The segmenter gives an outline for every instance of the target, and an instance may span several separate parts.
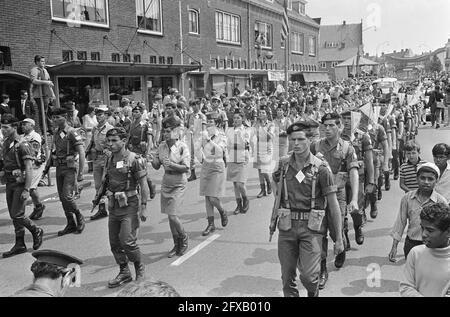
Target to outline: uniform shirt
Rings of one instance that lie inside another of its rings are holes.
[[[176,164],[184,165],[190,168],[190,151],[188,147],[184,142],[178,140],[169,148],[166,141],[162,141],[159,146],[158,151],[155,157],[155,164],[159,165],[163,162],[165,158],[169,158],[170,161]],[[165,170],[171,170],[171,168],[165,168]]]
[[[450,200],[450,160],[448,161],[447,162],[447,167],[441,175],[435,187],[435,191],[439,193],[445,197],[449,202]]]
[[[227,156],[227,139],[224,133],[221,129],[217,129],[214,135],[211,136],[211,139],[217,146],[213,146],[211,142],[203,141],[203,145],[202,150],[204,157],[204,162],[223,162],[223,158]],[[217,149],[218,145],[219,149]]]
[[[226,130],[227,143],[228,151],[228,161],[236,163],[243,163],[248,161],[249,159],[250,130],[242,125],[236,128],[235,127],[231,127]]]
[[[38,161],[41,157],[41,153],[42,139],[40,134],[33,130],[28,134],[21,135],[21,140],[27,141],[30,145],[33,150],[34,158]]]
[[[113,128],[115,128],[107,122],[105,122],[101,127],[97,126],[93,128],[92,135],[92,140],[94,143],[94,149],[99,152],[103,152],[105,150],[107,146],[107,140],[106,136],[107,132]]]
[[[20,142],[20,137],[18,136],[14,138],[10,137],[4,140],[2,156],[3,160],[3,167],[5,172],[11,172],[18,169],[24,170],[24,160],[34,160],[34,154],[32,149],[29,143],[24,142]],[[16,150],[17,152],[17,158],[16,155]],[[19,163],[17,160],[18,157]]]
[[[56,297],[56,296],[52,290],[42,285],[32,284],[31,285],[26,288],[26,289],[15,294],[10,297]]]
[[[318,169],[315,192],[316,196],[315,205],[315,209],[324,209],[326,204],[326,195],[337,192],[337,189],[334,183],[332,173],[325,164],[311,153],[306,162],[304,167],[301,171],[305,177],[300,184],[296,176],[300,172],[297,168],[295,162],[295,154],[293,153],[282,158],[278,166],[278,170],[272,175],[275,182],[279,182],[282,169],[288,164],[288,169],[286,175],[286,183],[290,208],[300,209],[305,212],[311,209],[312,187],[312,181],[313,177],[312,168],[314,167]],[[282,195],[282,203],[285,201]]]
[[[139,146],[141,142],[148,142],[148,134],[150,133],[148,125],[146,121],[141,118],[140,120],[136,120],[131,123],[129,133],[129,139],[128,144],[132,146],[133,150],[133,152],[140,153],[144,150],[143,149],[139,149],[140,147]],[[135,152],[138,151],[140,152]]]
[[[448,204],[446,199],[434,190],[431,195],[426,201],[422,202],[418,200],[417,190],[414,190],[407,193],[402,197],[398,214],[391,232],[393,239],[397,241],[401,241],[404,230],[408,222],[407,235],[411,240],[422,241],[422,230],[420,224],[420,213],[425,206],[435,203],[443,203]]]
[[[139,182],[140,178],[147,176],[147,167],[145,159],[141,156],[127,150],[122,157],[118,157],[118,154],[111,156],[113,157],[107,161],[107,173],[109,177],[108,190],[112,192],[119,192],[135,190]],[[126,185],[129,180],[129,186]],[[131,175],[127,175],[129,171]]]
[[[379,149],[382,143],[383,142],[387,140],[387,135],[383,126],[382,126],[378,124],[367,132],[369,133],[369,134],[371,138],[374,150],[375,149]]]
[[[364,154],[368,151],[373,150],[372,142],[370,137],[369,134],[361,131],[360,133],[356,132],[355,133],[355,137],[353,141],[350,141],[349,131],[344,130],[344,131],[341,137],[343,140],[351,142],[352,145],[355,151],[357,158],[358,162],[364,160]]]
[[[405,185],[410,189],[413,190],[418,189],[417,174],[417,169],[420,164],[427,163],[419,158],[417,164],[412,164],[409,160],[401,165],[400,170],[400,180],[403,180]]]
[[[82,138],[78,132],[73,127],[67,126],[66,128],[57,130],[54,137],[56,156],[59,158],[66,158],[66,156],[75,155],[76,151],[75,148],[79,145],[84,145]]]
[[[311,147],[311,151],[315,154],[322,153],[325,159],[328,163],[330,167],[333,174],[337,174],[339,172],[349,172],[353,168],[358,168],[359,166],[357,161],[357,157],[354,150],[353,146],[349,143],[348,149],[346,153],[344,153],[344,139],[339,138],[337,144],[330,144],[326,137],[316,142],[312,143]]]

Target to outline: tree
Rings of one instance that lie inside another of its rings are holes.
[[[430,61],[427,62],[425,66],[426,71],[429,72],[440,72],[442,69],[442,65],[437,55],[433,55],[433,56]]]

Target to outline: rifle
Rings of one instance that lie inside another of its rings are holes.
[[[102,181],[100,188],[99,188],[93,201],[92,200],[93,205],[92,206],[91,213],[93,212],[95,208],[99,205],[102,198],[102,197],[106,195],[109,179],[108,175],[105,175]]]
[[[286,168],[282,167],[280,177],[277,188],[276,197],[273,208],[269,229],[270,236],[269,238],[269,242],[271,242],[272,238],[277,226],[279,216],[278,215],[278,210],[280,207],[281,203],[281,199],[283,187],[284,182],[282,181],[289,166],[288,163]]]

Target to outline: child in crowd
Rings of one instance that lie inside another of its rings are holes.
[[[417,174],[417,166],[426,162],[422,161],[420,157],[420,145],[413,140],[409,140],[405,146],[405,154],[408,162],[403,163],[400,168],[400,188],[406,192],[413,190],[418,189]]]

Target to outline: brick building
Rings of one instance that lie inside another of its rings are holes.
[[[8,22],[0,24],[0,55],[2,78],[8,78],[0,82],[0,90],[9,92],[13,99],[18,98],[18,87],[26,86],[26,79],[33,64],[34,55],[41,54],[46,57],[49,72],[54,80],[58,103],[69,99],[85,105],[95,102],[117,105],[122,97],[151,103],[155,93],[167,93],[169,87],[175,87],[187,97],[202,96],[213,88],[230,94],[236,83],[270,88],[267,74],[268,70],[283,70],[285,63],[283,43],[281,39],[282,0],[47,0],[29,2],[2,0],[2,12],[10,12]],[[305,9],[305,1],[288,1],[291,37],[290,76],[317,72],[319,22],[307,16]]]

